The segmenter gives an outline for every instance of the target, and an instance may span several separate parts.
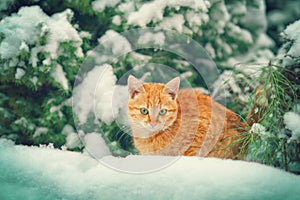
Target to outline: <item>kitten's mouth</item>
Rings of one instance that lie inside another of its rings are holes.
[[[134,137],[145,139],[155,135],[160,131],[150,131],[149,128],[147,132],[141,132],[139,133],[134,135]]]
[[[153,133],[159,132],[161,129],[160,127],[151,127],[147,129],[149,130],[149,131]]]
[[[153,125],[155,126],[148,124],[146,128],[151,132],[155,133],[161,131],[163,129],[163,125],[159,124]]]

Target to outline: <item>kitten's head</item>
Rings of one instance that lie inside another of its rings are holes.
[[[178,110],[178,106],[176,101],[179,88],[180,80],[179,76],[165,84],[157,83],[143,83],[138,80],[134,76],[130,75],[128,79],[129,100],[128,103],[128,114],[130,121],[132,130],[136,130],[133,133],[135,137],[140,137],[144,138],[149,137],[154,134],[169,127],[169,126],[173,124],[177,117]]]

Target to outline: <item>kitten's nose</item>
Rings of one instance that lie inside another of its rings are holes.
[[[158,123],[157,121],[150,121],[150,123],[151,127],[155,127]]]

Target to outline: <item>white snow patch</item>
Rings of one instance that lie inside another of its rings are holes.
[[[111,155],[111,153],[109,149],[101,135],[102,134],[97,133],[93,132],[95,133],[89,133],[84,136],[85,149],[84,150],[85,153],[89,153],[92,156],[97,159],[100,159],[104,157],[104,156]]]
[[[253,39],[251,33],[248,31],[244,29],[243,29],[236,25],[232,23],[228,23],[227,26],[228,30],[228,34],[233,37],[237,40],[246,42],[250,44],[254,43],[253,42]]]
[[[131,46],[129,42],[125,37],[113,30],[109,30],[100,38],[99,38],[98,42],[108,49],[111,49],[113,55],[123,54],[127,53],[131,51]]]
[[[267,27],[266,10],[266,5],[265,1],[261,0],[256,0],[255,3],[250,6],[246,3],[247,8],[247,12],[243,13],[245,14],[241,20],[242,20],[244,27],[251,27],[251,29],[257,33],[266,32]]]
[[[193,27],[197,27],[201,26],[204,22],[208,22],[209,20],[209,18],[208,14],[204,13],[201,13],[201,16],[200,14],[190,10],[186,12],[185,16],[186,20],[189,25],[189,26]],[[193,29],[193,31],[195,31],[198,29]]]
[[[53,77],[56,82],[60,83],[62,87],[64,90],[68,90],[69,88],[68,84],[68,80],[67,80],[65,72],[63,70],[62,66],[59,64],[57,64],[55,68],[50,72],[52,73],[50,73],[52,77]]]
[[[100,66],[96,66],[89,72],[87,74],[82,83],[75,88],[73,92],[73,108],[75,113],[79,120],[80,124],[86,123],[89,114],[92,113],[98,118],[107,124],[109,124],[118,116],[119,110],[123,105],[125,101],[123,100],[128,97],[122,92],[118,91],[121,87],[115,85],[117,80],[113,72],[112,66],[108,64],[105,64]]]
[[[50,65],[51,63],[51,58],[47,57],[49,58],[47,58],[42,61],[43,65]]]
[[[49,31],[50,29],[51,34],[48,41],[46,46],[45,47],[45,51],[49,52],[51,53],[51,57],[55,59],[57,56],[58,48],[60,43],[68,41],[75,41],[76,43],[76,56],[81,57],[83,57],[83,53],[81,48],[82,40],[77,31],[72,25],[69,21],[73,16],[73,12],[69,9],[68,9],[64,11],[65,12],[55,14],[49,19],[52,19],[48,21]]]
[[[108,91],[108,90],[102,93],[97,92],[96,97],[96,107],[97,115],[101,120],[107,124],[109,124],[119,116],[120,110],[121,108],[125,109],[128,98],[128,91],[127,87],[123,86],[117,86],[117,85],[113,87]],[[100,86],[103,87],[105,86]],[[101,90],[103,89],[98,89]]]
[[[158,45],[162,45],[160,46],[164,45],[165,40],[165,36],[163,32],[152,33],[150,32],[145,32],[147,33],[144,33],[139,37],[138,42],[140,44],[145,44],[152,43]]]
[[[227,5],[229,11],[231,15],[242,15],[246,13],[247,11],[246,2],[235,2],[234,4],[230,5],[231,4]]]
[[[250,133],[252,133],[260,135],[266,135],[270,134],[266,131],[266,128],[262,125],[258,123],[255,123],[251,126]]]
[[[127,2],[121,3],[118,7],[117,9],[122,12],[124,13],[125,17],[129,17],[127,16],[135,10],[135,5],[134,1],[129,1]]]
[[[32,137],[34,138],[39,136],[43,134],[46,134],[48,132],[48,128],[44,127],[40,127],[36,128],[36,129]]]
[[[175,14],[169,17],[164,17],[164,20],[160,23],[159,27],[162,29],[169,30],[175,29],[176,30],[180,33],[182,33],[185,20],[182,14]]]
[[[215,27],[216,31],[220,34],[223,34],[225,32],[224,28],[230,19],[231,15],[229,14],[225,4],[224,2],[220,2],[214,5],[216,9],[212,9],[210,12],[210,17],[212,18],[211,20],[215,23],[216,23]]]
[[[81,47],[82,41],[77,31],[70,23],[73,13],[69,8],[63,12],[55,14],[49,18],[38,6],[33,6],[31,7],[23,7],[15,14],[1,20],[0,25],[0,32],[4,34],[4,38],[1,42],[0,47],[0,57],[6,59],[13,59],[17,57],[22,50],[29,51],[28,45],[34,45],[30,52],[31,56],[31,63],[33,66],[37,66],[38,59],[37,57],[38,53],[49,52],[52,60],[58,57],[58,50],[60,43],[71,41],[75,42],[76,54],[79,58],[83,56]],[[46,44],[42,45],[39,43],[41,37],[46,37]]]
[[[99,11],[100,12],[104,11],[105,8],[114,7],[119,3],[122,1],[120,0],[97,0],[92,2],[92,6],[95,11]]]
[[[62,132],[62,134],[65,135],[67,135],[75,131],[74,130],[74,129],[71,125],[67,124],[63,127]]]
[[[273,47],[275,46],[275,42],[265,33],[261,33],[256,40],[255,45],[254,45],[257,49],[260,48],[268,48]]]
[[[15,76],[15,79],[21,79],[25,74],[25,70],[24,70],[21,68],[17,68]]]
[[[238,199],[298,199],[300,195],[300,177],[274,168],[252,162],[225,160],[210,158],[188,157],[175,157],[178,161],[170,163],[159,170],[149,173],[132,174],[119,172],[105,166],[88,156],[78,153],[54,149],[20,146],[16,146],[5,140],[0,140],[0,170],[1,178],[0,183],[1,198],[6,199],[46,199],[92,199],[125,199],[171,199],[204,199],[208,200],[219,199],[227,200]],[[110,156],[102,158],[102,163],[114,164],[118,169],[122,168],[132,169],[136,168],[145,169],[150,165],[164,161],[174,160],[174,157],[160,156],[129,156],[125,158],[118,158]]]
[[[114,24],[118,26],[122,24],[121,23],[122,21],[120,16],[118,15],[117,15],[113,17],[112,22]]]
[[[23,51],[27,51],[28,53],[29,49],[29,48],[27,44],[23,41],[22,41],[20,46],[19,49],[19,50]]]
[[[142,4],[140,8],[136,11],[129,14],[127,19],[127,23],[130,25],[137,25],[141,27],[146,27],[147,23],[153,22],[155,23],[161,21],[169,26],[167,22],[164,22],[165,18],[164,17],[164,12],[166,8],[174,8],[177,10],[181,7],[185,7],[189,8],[193,10],[201,11],[205,13],[208,12],[208,8],[210,7],[210,3],[208,1],[202,0],[182,0],[178,1],[172,0],[156,0]],[[179,16],[179,15],[174,18],[170,17],[167,21],[173,25],[171,26],[177,29],[182,30],[181,19],[183,16]],[[176,19],[180,20],[176,26]]]
[[[284,122],[286,126],[286,128],[292,131],[292,135],[290,139],[291,140],[300,140],[300,115],[294,112],[291,111],[284,114]]]
[[[22,117],[18,119],[13,122],[14,124],[19,125],[26,128],[26,129],[30,130],[34,130],[35,126],[35,124],[29,122],[25,117]]]
[[[218,78],[214,83],[213,86],[214,89],[212,93],[212,97],[216,99],[225,99],[228,97],[232,96],[228,91],[228,89],[231,89],[233,93],[239,94],[243,93],[242,92],[241,88],[237,85],[236,81],[235,81],[233,72],[229,70],[225,70]]]
[[[37,84],[38,80],[39,79],[35,76],[31,78],[30,77],[30,81],[35,85]]]
[[[293,44],[287,53],[287,55],[288,55],[294,58],[295,57],[300,57],[300,27],[300,20],[299,20],[288,26],[287,27],[284,31],[283,34],[286,34],[286,37],[291,40],[293,40]]]
[[[238,64],[233,67],[240,72],[241,72],[254,78],[258,78],[261,75],[262,71],[262,70],[265,66],[261,64]]]
[[[133,52],[130,52],[131,57],[135,60],[139,60],[145,63],[146,61],[146,63],[151,60],[151,56],[149,56],[135,52],[136,51],[131,51]]]
[[[217,38],[216,41],[217,45],[222,48],[220,49],[222,50],[217,51],[217,53],[216,53],[218,57],[228,57],[226,55],[231,55],[232,53],[232,49],[230,45],[219,38]],[[225,56],[223,54],[225,53]]]
[[[62,113],[61,108],[64,106],[71,106],[71,98],[70,98],[66,100],[59,105],[55,106],[54,105],[50,107],[50,111],[49,109],[50,113],[58,112],[57,113],[60,118],[62,118],[64,114]],[[51,103],[53,99],[51,99],[46,103],[49,104]]]
[[[83,145],[79,136],[75,131],[73,127],[71,125],[67,124],[68,125],[65,125],[62,131],[62,135],[63,134],[67,136],[66,139],[65,147],[69,149],[73,149],[77,147],[81,148]]]
[[[155,22],[162,20],[163,16],[163,12],[165,7],[165,2],[163,1],[151,1],[153,2],[148,2],[143,4],[140,9],[136,12],[132,12],[128,17],[127,23],[130,25],[138,25],[141,27],[146,27],[147,24],[152,21]]]
[[[209,53],[212,58],[215,58],[216,56],[215,50],[211,44],[212,43],[207,43],[205,46],[205,48]]]
[[[101,105],[101,101],[98,100],[97,96],[107,93],[111,93],[116,81],[116,77],[114,76],[112,66],[107,64],[100,66],[95,66],[90,72],[89,71],[81,84],[74,88],[73,93],[73,109],[81,124],[86,123],[88,116],[89,112],[99,113],[94,110],[94,104],[96,103]],[[99,79],[105,79],[105,81],[102,81],[103,85],[97,86]],[[107,121],[112,117],[106,116],[108,117],[103,116]],[[111,107],[108,103],[109,108],[107,109],[111,109]],[[100,107],[99,109],[100,113],[101,111]]]

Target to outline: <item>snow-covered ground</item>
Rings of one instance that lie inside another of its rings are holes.
[[[155,156],[130,156],[126,158],[118,158],[110,156],[104,157],[102,161],[108,163],[132,169],[133,165],[139,165],[140,169],[161,160],[173,160],[174,162],[162,169],[154,172],[134,174],[121,172],[107,167],[100,162],[88,156],[83,154],[55,149],[48,147],[41,148],[35,147],[18,146],[6,140],[0,140],[0,199],[107,199],[204,199],[299,199],[300,193],[300,177],[283,171],[255,163],[210,158],[184,157],[175,158]]]

